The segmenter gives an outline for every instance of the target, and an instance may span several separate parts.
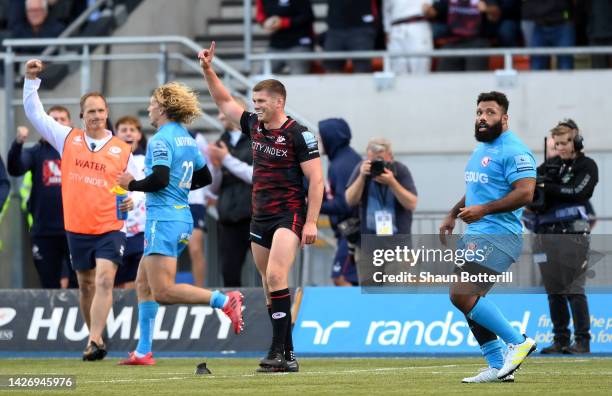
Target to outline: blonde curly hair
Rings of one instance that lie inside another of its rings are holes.
[[[202,114],[202,112],[197,95],[194,91],[182,83],[176,82],[169,82],[155,89],[152,96],[166,114],[167,118],[173,121],[185,124],[189,124]]]

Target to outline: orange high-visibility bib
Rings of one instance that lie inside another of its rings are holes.
[[[113,136],[99,151],[93,152],[87,145],[84,131],[74,127],[65,139],[61,162],[62,180],[62,197],[65,229],[70,232],[83,234],[96,235],[119,230],[123,227],[125,221],[117,219],[115,195],[110,191],[116,184],[118,175],[126,170],[131,150],[128,144]]]

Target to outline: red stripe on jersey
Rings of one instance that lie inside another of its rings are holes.
[[[287,122],[280,128],[282,129],[286,129],[288,128],[295,123],[295,120],[294,120],[290,118],[288,118]]]

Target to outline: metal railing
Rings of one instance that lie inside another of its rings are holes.
[[[438,58],[455,57],[504,56],[504,66],[503,71],[507,73],[514,72],[513,61],[513,56],[520,55],[578,55],[601,54],[612,54],[612,46],[572,47],[559,48],[555,47],[537,48],[505,48],[442,50],[401,52],[379,51],[317,52],[291,53],[253,53],[253,47],[252,14],[253,0],[243,0],[243,25],[244,57],[247,69],[249,70],[253,61],[263,61],[263,72],[267,75],[272,75],[272,62],[276,60],[321,60],[356,59],[366,59],[383,58],[383,72],[392,74],[390,67],[390,59],[397,57],[433,57]]]
[[[412,229],[412,234],[418,235],[429,234],[437,234],[442,221],[444,220],[448,213],[443,211],[417,211],[413,214]],[[606,227],[612,224],[612,216],[596,216],[592,218],[595,225],[592,230],[592,234],[601,234],[602,228],[604,232]],[[467,225],[463,221],[457,220],[454,232],[456,234],[461,234],[464,232]]]
[[[86,24],[90,16],[97,11],[98,11],[104,6],[112,4],[112,0],[98,0],[92,4],[86,9],[62,32],[58,38],[65,38],[69,37],[75,33],[83,26]],[[55,45],[45,48],[42,54],[43,56],[52,54],[56,49]]]
[[[504,71],[514,71],[513,57],[521,55],[583,55],[612,54],[612,46],[591,46],[593,47],[535,48],[500,48],[478,49],[442,49],[427,51],[394,52],[388,51],[349,51],[319,52],[287,53],[249,53],[247,60],[252,61],[258,61],[263,63],[264,74],[272,74],[272,62],[280,60],[320,60],[355,59],[366,59],[383,58],[383,72],[391,73],[391,59],[400,57],[417,58],[429,57],[434,58],[479,57],[502,56],[504,60]]]
[[[168,62],[173,59],[188,69],[201,73],[201,69],[195,54],[202,49],[197,43],[185,37],[179,36],[148,36],[146,37],[93,37],[42,39],[7,39],[2,42],[7,51],[0,53],[0,59],[4,64],[4,73],[5,101],[4,105],[5,131],[15,131],[15,121],[14,108],[22,106],[22,98],[15,98],[15,85],[16,79],[14,65],[23,63],[32,58],[50,62],[75,62],[79,64],[81,76],[80,85],[81,94],[88,92],[92,84],[92,62],[129,61],[140,60],[158,62],[157,84],[161,85],[169,80]],[[224,82],[233,95],[245,98],[241,91],[250,91],[256,82],[248,78],[218,57],[214,57],[213,64],[216,70],[222,71]],[[13,233],[11,244],[14,250],[11,256],[12,284],[18,287],[23,284],[22,268],[23,261],[20,237],[19,233]],[[157,45],[159,50],[152,52],[114,54],[100,54],[92,52],[92,48],[101,45],[117,46],[136,45]],[[71,53],[31,55],[20,55],[14,50],[19,47],[40,47],[42,46],[63,47],[77,49]],[[109,96],[106,101],[110,104],[148,104],[150,97],[134,96]],[[313,131],[317,131],[317,126],[288,106],[286,112],[299,122]],[[53,104],[79,104],[80,97],[53,98]],[[221,131],[221,125],[214,117],[204,114],[205,121]],[[179,46],[180,50],[193,52],[192,59],[180,52],[169,52],[168,47],[172,45]],[[12,133],[6,133],[7,148],[15,137]],[[12,194],[16,197],[15,188]]]
[[[12,106],[22,106],[21,99],[14,99],[14,86],[15,78],[13,64],[22,63],[35,56],[29,55],[19,55],[14,51],[15,47],[66,46],[79,48],[78,53],[67,53],[55,55],[43,55],[36,57],[42,61],[57,62],[76,62],[80,63],[81,81],[80,91],[82,95],[91,89],[91,62],[124,61],[142,60],[158,62],[157,83],[160,85],[168,81],[168,60],[175,60],[193,71],[202,72],[195,55],[202,48],[197,43],[185,37],[179,36],[149,36],[143,37],[70,38],[42,39],[7,39],[3,41],[6,51],[2,56],[5,68],[4,80],[6,92],[6,97],[12,99],[5,102],[6,129],[14,130],[14,120]],[[237,96],[245,97],[231,82],[237,82],[242,89],[250,90],[255,82],[244,75],[216,56],[213,61],[214,68],[223,72],[225,85]],[[159,50],[155,52],[116,54],[95,54],[91,52],[91,48],[99,45],[159,45]],[[148,103],[150,97],[107,97],[109,104],[122,103]],[[290,107],[285,109],[293,118],[313,131],[317,131],[317,126],[302,116]],[[168,52],[168,45],[178,45],[185,49],[192,51],[195,56],[191,59],[179,52]],[[54,98],[54,104],[74,104],[79,103],[79,98]],[[222,125],[211,116],[204,114],[205,120],[213,126],[220,129]]]

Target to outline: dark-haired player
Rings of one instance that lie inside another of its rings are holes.
[[[259,372],[277,372],[298,371],[298,365],[294,357],[291,336],[291,303],[288,285],[288,274],[294,261],[298,247],[314,243],[317,236],[317,221],[323,197],[323,175],[316,136],[284,113],[286,91],[282,83],[276,80],[264,80],[253,87],[254,113],[247,112],[235,101],[216,75],[212,67],[215,45],[214,41],[210,48],[201,51],[198,56],[210,92],[218,108],[230,120],[241,125],[242,132],[250,135],[252,141],[253,165],[252,222],[250,230],[251,246],[255,262],[262,278],[273,329],[272,343],[268,354],[260,363]],[[304,175],[308,181],[307,205],[303,185]]]
[[[519,257],[522,246],[521,236],[523,228],[520,220],[523,206],[531,202],[534,194],[536,172],[535,161],[531,152],[514,133],[508,130],[508,101],[505,95],[499,92],[481,93],[478,98],[475,125],[475,138],[480,143],[473,152],[465,169],[466,194],[451,210],[440,227],[440,237],[444,241],[446,234],[451,234],[457,217],[469,224],[459,243],[465,249],[484,252],[482,260],[466,263],[460,270],[473,274],[499,274],[507,270]],[[451,302],[465,315],[472,332],[479,344],[489,367],[474,377],[464,378],[463,382],[474,383],[512,381],[514,372],[536,347],[535,341],[523,335],[513,327],[491,300],[484,297],[494,283],[489,282],[474,284],[468,282],[453,284],[450,293]],[[498,336],[507,344],[508,350],[505,359],[502,352],[503,346]]]

